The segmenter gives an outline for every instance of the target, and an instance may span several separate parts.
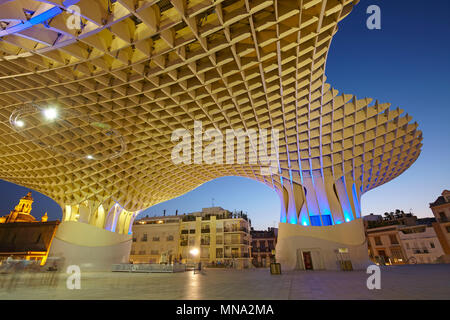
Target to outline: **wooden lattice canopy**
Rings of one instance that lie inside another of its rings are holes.
[[[357,99],[351,95],[340,95],[325,82],[325,67],[328,50],[339,21],[348,15],[357,0],[117,0],[0,0],[0,178],[40,191],[62,204],[76,204],[88,199],[96,203],[116,202],[132,212],[181,195],[212,179],[223,176],[242,176],[260,181],[272,187],[280,187],[282,178],[300,184],[303,178],[313,176],[315,171],[334,180],[349,174],[363,193],[396,177],[409,167],[419,156],[422,137],[408,115],[401,116],[402,110],[389,108],[389,104],[371,103],[371,99]],[[239,164],[228,165],[186,164],[175,165],[170,157],[172,149],[171,132],[183,128],[193,131],[194,121],[201,121],[204,129],[280,129],[279,173],[262,176],[259,165]],[[41,112],[53,107],[57,113],[56,119],[46,120]],[[77,14],[66,9],[73,4],[80,8],[81,22],[76,29]]]

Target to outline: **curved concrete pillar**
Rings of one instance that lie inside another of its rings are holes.
[[[276,191],[280,198],[281,208],[280,221],[289,223],[294,224],[306,222],[309,225],[309,221],[308,212],[306,206],[306,200],[303,186],[294,182],[292,183],[284,180],[282,189],[276,188]]]
[[[132,224],[139,211],[133,212],[127,211],[115,203],[110,204],[106,203],[101,204],[90,201],[85,201],[76,205],[64,205],[63,221],[60,225],[53,240],[50,251],[50,256],[59,257],[63,257],[66,264],[73,264],[78,265],[86,270],[110,270],[111,264],[128,262],[131,243]]]
[[[78,265],[82,271],[110,271],[112,264],[129,262],[129,255],[132,243],[131,234],[120,234],[99,228],[95,226],[80,222],[72,221],[64,221],[59,225],[50,249],[49,256],[54,257],[62,258],[62,266],[65,267],[69,265]]]
[[[282,222],[286,222],[287,220],[287,213],[289,201],[289,199],[287,191],[284,187],[278,188],[280,187],[276,187],[275,190],[279,197],[280,201],[280,221]]]
[[[283,270],[305,269],[304,257],[303,252],[311,256],[313,269],[318,270],[340,270],[340,260],[350,260],[352,264],[353,269],[357,270],[367,268],[371,263],[368,256],[368,250],[362,219],[357,219],[350,222],[337,225],[316,227],[312,226],[307,227],[285,223],[279,223],[277,246],[276,247],[276,260],[280,263]]]

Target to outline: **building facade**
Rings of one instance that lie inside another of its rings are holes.
[[[135,263],[171,263],[176,262],[178,249],[180,222],[181,221],[180,217],[174,216],[163,217],[142,218],[134,224],[132,229],[133,231],[132,244],[130,254],[130,262]]]
[[[389,265],[398,264],[435,263],[443,256],[444,252],[438,237],[432,225],[436,219],[428,218],[419,219],[410,213],[397,212],[385,214],[385,218],[380,217],[374,220],[375,215],[363,217],[367,221],[366,228],[369,256],[373,262],[380,264],[385,264]]]
[[[275,247],[276,247],[278,228],[269,227],[268,230],[251,230],[252,244],[252,262],[253,266],[258,267],[269,267],[271,262],[273,262],[275,258]]]
[[[399,233],[400,242],[402,245],[407,260],[405,262],[422,264],[423,263],[437,263],[444,254],[444,252],[434,228],[429,224],[420,225],[400,228]]]
[[[231,212],[220,207],[202,208],[202,211],[180,215],[146,218],[136,221],[133,225],[133,242],[129,260],[135,263],[167,263],[178,262],[190,264],[201,262],[206,265],[227,266],[235,268],[249,268],[251,263],[251,248],[250,221],[244,213]]]
[[[445,254],[443,258],[443,262],[450,263],[450,190],[444,190],[440,196],[432,203],[430,203],[430,207],[437,221],[432,225],[439,239]]]
[[[59,224],[59,221],[48,221],[47,212],[38,222],[31,214],[33,199],[30,191],[27,195],[20,199],[19,204],[7,215],[0,218],[0,261],[6,260],[9,257],[19,260],[31,260],[38,261],[40,265],[44,265],[47,259],[50,247]]]

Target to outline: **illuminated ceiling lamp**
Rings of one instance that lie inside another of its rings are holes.
[[[53,120],[57,118],[58,114],[56,108],[47,108],[49,109],[44,109],[43,112],[44,115],[47,120]]]
[[[25,125],[24,121],[20,120],[17,120],[14,122],[15,126],[19,127],[23,127]]]

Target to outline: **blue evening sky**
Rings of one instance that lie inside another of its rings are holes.
[[[333,39],[328,58],[326,73],[328,82],[341,93],[355,94],[359,98],[369,97],[391,103],[392,108],[401,108],[416,120],[424,135],[422,152],[417,161],[399,177],[363,195],[361,203],[363,214],[378,213],[400,209],[407,211],[411,210],[420,217],[432,216],[428,204],[436,199],[444,189],[450,189],[450,131],[449,127],[450,115],[449,103],[450,99],[450,2],[446,0],[434,0],[432,5],[422,2],[410,1],[362,0],[339,26],[339,30]],[[180,213],[196,211],[212,205],[212,198],[215,205],[231,210],[242,210],[248,213],[255,228],[260,229],[275,225],[279,219],[280,206],[278,196],[268,187],[250,179],[238,177],[224,177],[209,182],[182,196],[147,209],[140,216],[161,214],[165,208],[168,214],[173,214],[177,208]],[[8,213],[28,189],[0,180],[0,216]],[[51,219],[61,219],[61,209],[55,202],[41,194],[33,192],[35,200],[32,213],[39,218],[47,211]],[[367,7],[374,4],[381,8],[381,30],[367,30],[366,20],[369,16],[366,12]]]

